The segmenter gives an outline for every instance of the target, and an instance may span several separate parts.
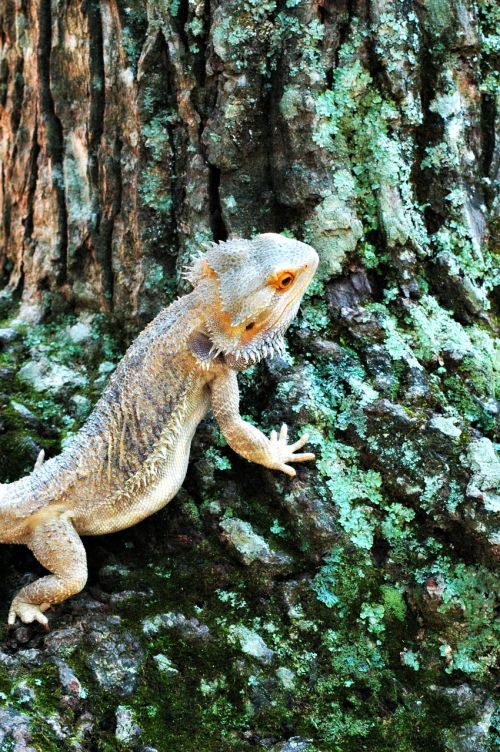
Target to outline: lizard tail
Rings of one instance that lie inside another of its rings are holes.
[[[4,506],[8,503],[6,498],[7,490],[11,483],[0,483],[0,507]],[[39,453],[35,462],[33,470],[36,470],[42,466],[45,460],[45,451],[42,449]]]
[[[45,460],[45,450],[42,449],[39,453],[35,462],[33,470],[35,470],[42,466]],[[0,483],[0,504],[3,496],[5,496],[7,489],[10,484],[9,483],[3,484],[5,483]]]

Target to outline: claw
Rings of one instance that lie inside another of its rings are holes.
[[[45,456],[45,450],[41,449],[38,455],[34,466],[34,470],[35,470],[40,467],[41,467],[44,462]]]
[[[281,427],[279,436],[279,440],[285,442],[286,444],[286,441],[288,433],[288,427],[286,423],[283,423]]]

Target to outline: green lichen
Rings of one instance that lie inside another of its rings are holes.
[[[493,97],[497,96],[500,82],[500,74],[496,62],[500,45],[500,10],[495,0],[479,0],[478,5],[478,16],[480,28],[482,80],[481,87],[482,91]]]
[[[410,144],[399,133],[396,139],[391,132],[398,117],[398,110],[390,99],[384,98],[372,84],[372,78],[358,58],[335,69],[333,87],[318,96],[316,102],[317,123],[313,137],[316,144],[333,152],[337,161],[349,165],[355,186],[354,191],[358,213],[363,223],[364,237],[360,250],[361,257],[365,252],[368,266],[373,267],[384,260],[383,253],[375,260],[373,245],[370,241],[371,234],[380,229],[384,232],[388,247],[410,244],[420,252],[424,252],[429,244],[421,213],[414,200],[410,186],[411,154]],[[341,54],[348,55],[347,49]]]
[[[127,0],[126,4],[120,3],[118,7],[123,20],[122,32],[122,45],[127,57],[128,62],[134,72],[137,72],[137,67],[147,30],[148,21],[144,6],[139,0]]]
[[[172,208],[172,198],[168,191],[170,187],[169,182],[166,182],[162,170],[155,168],[146,168],[141,174],[141,182],[139,190],[140,195],[145,205],[161,214],[169,215]]]
[[[28,326],[17,324],[20,340],[0,355],[0,365],[8,368],[13,375],[3,381],[5,393],[2,397],[4,404],[2,411],[3,430],[0,434],[0,477],[3,482],[14,480],[32,470],[38,447],[50,456],[58,452],[63,441],[77,431],[87,414],[87,410],[79,411],[76,402],[70,401],[70,396],[80,398],[90,405],[94,403],[101,392],[107,378],[98,371],[103,361],[110,363],[112,368],[123,348],[111,331],[110,322],[105,317],[96,314],[91,318],[90,339],[85,342],[75,342],[71,336],[71,327],[78,321],[75,316],[60,316],[49,323]],[[68,390],[41,392],[19,377],[22,363],[28,361],[31,356],[45,358],[56,367],[60,365],[74,370],[86,378],[79,390],[70,394]],[[32,415],[28,421],[22,411],[27,409]],[[46,428],[39,436],[40,426]]]

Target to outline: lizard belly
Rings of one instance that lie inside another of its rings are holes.
[[[133,499],[128,498],[125,500],[103,499],[101,503],[82,513],[76,510],[72,516],[75,527],[81,535],[99,535],[118,531],[134,525],[164,507],[175,495],[183,483],[187,470],[192,439],[199,423],[205,417],[209,403],[208,397],[202,396],[196,407],[186,418],[172,447],[168,449],[162,462],[155,475],[155,480],[146,485]]]
[[[175,449],[169,454],[159,472],[159,479],[137,496],[134,501],[121,508],[118,512],[114,510],[110,515],[101,514],[97,523],[90,518],[87,522],[91,524],[89,529],[84,529],[83,525],[77,525],[80,534],[104,534],[118,531],[134,525],[164,507],[175,495],[181,486],[187,471],[192,435],[188,440],[178,443]],[[107,507],[101,507],[104,511]]]

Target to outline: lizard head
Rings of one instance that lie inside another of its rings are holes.
[[[317,268],[319,259],[315,250],[307,244],[273,233],[257,235],[253,240],[236,239],[215,244],[191,266],[187,274],[189,281],[202,292],[206,304],[204,308],[204,327],[211,357],[221,354],[230,367],[240,370],[283,347],[283,335],[297,313],[302,297]]]

